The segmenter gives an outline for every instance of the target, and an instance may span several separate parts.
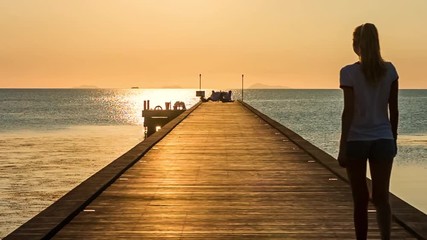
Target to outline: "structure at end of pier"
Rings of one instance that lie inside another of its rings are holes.
[[[178,116],[186,110],[185,103],[180,101],[175,102],[175,103],[171,108],[171,102],[165,102],[165,109],[159,105],[154,108],[155,109],[150,109],[150,100],[146,100],[144,103],[144,109],[142,112],[142,116],[144,119],[145,137],[148,137],[155,133],[159,129]]]

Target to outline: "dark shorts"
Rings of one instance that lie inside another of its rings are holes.
[[[395,157],[397,153],[397,149],[395,140],[389,139],[378,139],[380,140],[366,141],[351,141],[347,142],[346,149],[346,153],[347,157],[351,158],[362,159],[391,159]]]

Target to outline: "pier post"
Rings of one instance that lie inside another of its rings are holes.
[[[244,74],[242,74],[242,87],[241,91],[242,99],[242,103],[244,100],[244,91],[243,93],[244,85]]]

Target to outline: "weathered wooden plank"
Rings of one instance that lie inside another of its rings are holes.
[[[207,103],[201,105],[149,151],[137,162],[96,198],[67,225],[55,235],[54,239],[257,239],[354,239],[352,216],[352,205],[351,194],[347,183],[327,169],[313,157],[276,129],[238,103]],[[394,222],[392,235],[397,239],[416,239],[399,225]],[[371,205],[369,239],[380,239],[375,219],[375,213]]]
[[[67,223],[100,193],[124,172],[136,162],[155,144],[171,131],[175,126],[191,113],[199,104],[196,105],[179,116],[164,126],[161,131],[157,132],[153,136],[138,144],[127,152],[76,187],[50,206],[15,230],[3,239],[6,240],[23,239],[27,240],[32,239],[48,239]]]

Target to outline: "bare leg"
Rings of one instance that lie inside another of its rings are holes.
[[[358,240],[367,240],[368,222],[368,215],[367,211],[369,199],[369,193],[366,180],[366,159],[349,159],[347,169],[347,173],[349,178],[352,191],[354,207],[354,221],[356,236]]]
[[[370,159],[370,168],[372,180],[372,199],[377,211],[377,219],[378,225],[380,229],[382,239],[385,240],[390,239],[391,225],[391,208],[389,202],[389,190],[390,180],[393,158],[391,159]]]

